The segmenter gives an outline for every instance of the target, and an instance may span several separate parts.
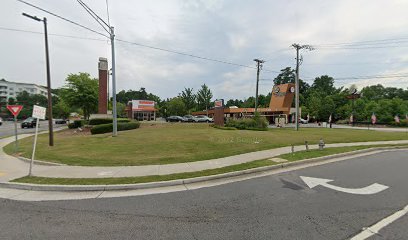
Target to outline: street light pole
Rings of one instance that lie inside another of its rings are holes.
[[[37,18],[39,17],[28,15],[30,14],[23,13],[22,15],[24,16],[40,22],[42,21],[44,24],[45,47],[46,61],[46,65],[47,83],[48,113],[49,136],[49,146],[54,146],[53,129],[53,125],[52,108],[52,104],[51,83],[50,69],[49,56],[48,40],[47,23],[47,19],[44,17],[43,19]]]
[[[115,36],[114,32],[114,28],[112,25],[110,28],[111,32],[110,33],[111,42],[112,62],[112,96],[113,100],[112,104],[113,124],[113,134],[112,134],[114,137],[117,136],[117,115],[116,96],[116,77],[115,72],[116,74],[115,63],[115,55],[114,40]]]

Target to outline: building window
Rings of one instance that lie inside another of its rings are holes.
[[[15,90],[13,88],[9,88],[9,90]]]

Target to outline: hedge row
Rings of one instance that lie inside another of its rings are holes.
[[[113,124],[111,123],[107,123],[109,124],[103,124],[97,125],[92,127],[91,132],[93,134],[99,134],[108,133],[113,131]],[[140,127],[140,123],[138,122],[130,122],[126,123],[118,123],[117,127],[118,131],[123,131],[127,130],[136,129]]]
[[[232,119],[228,120],[224,127],[228,127],[235,128],[242,130],[267,130],[269,124],[265,117],[260,117],[258,113],[252,118]]]
[[[85,120],[74,120],[74,122],[69,124],[68,123],[68,128],[71,129],[83,127],[85,124]]]
[[[96,118],[94,119],[90,119],[89,121],[89,125],[95,125],[108,124],[113,122],[113,119],[109,118]],[[116,121],[119,123],[126,123],[130,122],[130,120],[125,118],[120,118]]]

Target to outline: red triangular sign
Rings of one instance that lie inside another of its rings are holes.
[[[8,105],[7,108],[14,116],[17,116],[19,114],[23,107],[22,105]]]

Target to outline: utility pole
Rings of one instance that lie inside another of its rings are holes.
[[[257,112],[258,104],[258,91],[259,79],[260,71],[262,68],[262,64],[266,61],[258,59],[254,59],[255,62],[257,62],[257,75],[256,86],[256,90],[255,107],[255,113]]]
[[[116,74],[115,65],[115,55],[114,40],[115,36],[114,32],[114,28],[112,25],[110,28],[111,47],[112,57],[112,93],[113,101],[112,105],[113,105],[112,109],[113,119],[113,136],[116,137],[117,135],[117,115],[116,96],[116,77],[115,72]]]
[[[48,112],[49,142],[49,146],[54,146],[53,129],[53,125],[52,106],[52,102],[51,85],[50,68],[49,57],[48,40],[47,23],[47,19],[44,17],[43,19],[37,18],[39,17],[28,15],[30,14],[23,13],[22,15],[26,17],[30,18],[34,20],[39,21],[44,23],[45,46],[46,60],[46,64],[47,84]]]
[[[310,51],[314,49],[312,46],[308,45],[302,45],[294,43],[293,45],[292,43],[292,47],[294,47],[296,51],[296,61],[295,80],[295,106],[296,110],[295,115],[295,130],[298,131],[299,129],[299,84],[299,67],[300,63],[299,52],[300,49],[305,49],[310,50]]]

